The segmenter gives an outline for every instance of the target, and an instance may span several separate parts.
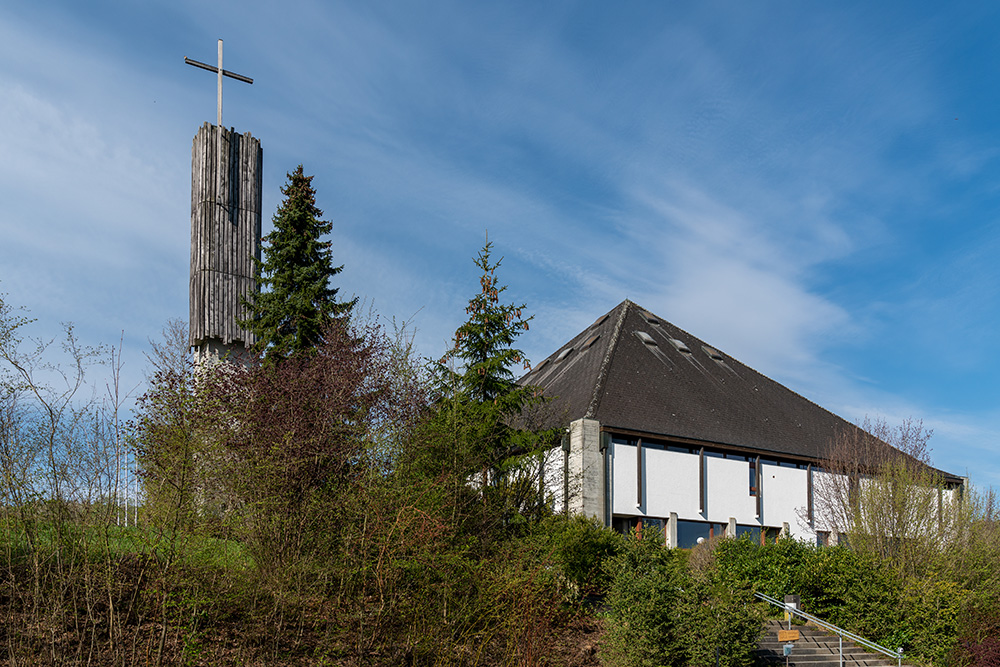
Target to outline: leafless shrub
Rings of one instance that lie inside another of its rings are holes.
[[[967,522],[962,487],[930,465],[930,449],[928,444],[933,432],[923,428],[921,421],[907,420],[895,428],[880,420],[866,420],[859,425],[840,433],[831,444],[824,462],[824,470],[816,476],[816,524],[844,536],[853,548],[869,551],[910,571],[924,565],[949,542],[959,539]]]

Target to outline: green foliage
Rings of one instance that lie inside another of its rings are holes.
[[[625,541],[621,535],[604,526],[599,520],[593,517],[556,515],[548,518],[541,523],[537,532],[540,549],[549,556],[558,567],[563,577],[577,596],[602,595],[608,590],[611,580],[606,564],[619,553]]]
[[[499,299],[507,287],[500,285],[496,272],[501,262],[491,260],[492,243],[486,242],[475,263],[482,272],[479,292],[470,300],[467,308],[468,320],[457,329],[452,348],[430,369],[437,383],[432,409],[418,437],[419,444],[401,453],[400,464],[412,474],[427,478],[447,477],[454,497],[467,496],[470,482],[476,486],[475,501],[490,527],[482,526],[486,535],[520,535],[527,523],[545,516],[549,511],[539,485],[542,452],[554,443],[554,431],[534,431],[526,427],[521,409],[539,400],[533,388],[520,386],[515,381],[512,365],[526,362],[523,352],[513,347],[517,337],[527,329],[530,318],[521,317],[525,305],[502,304]]]
[[[934,576],[908,579],[902,592],[897,619],[900,624],[895,633],[890,632],[884,645],[891,647],[901,646],[910,654],[919,656],[936,664],[945,664],[949,655],[958,641],[961,618],[967,603],[968,593],[953,582]]]
[[[610,664],[620,667],[666,667],[684,665],[687,644],[678,609],[686,594],[685,587],[690,583],[685,571],[686,560],[684,552],[665,548],[655,531],[647,530],[641,540],[634,535],[626,541],[618,555],[611,559],[606,566],[611,583],[606,602],[609,608],[605,651]]]
[[[444,362],[457,358],[462,364],[462,374],[450,377],[452,390],[466,395],[472,400],[480,403],[497,402],[504,412],[511,413],[521,408],[529,392],[516,384],[512,368],[517,364],[528,364],[524,353],[513,346],[520,334],[527,330],[532,317],[523,318],[522,313],[526,305],[502,304],[499,299],[507,287],[500,284],[496,272],[503,260],[491,261],[492,244],[488,241],[474,262],[482,271],[480,282],[481,290],[470,301],[466,309],[468,320],[455,332],[453,349],[445,355]]]
[[[646,529],[641,536],[637,532],[625,541],[617,555],[607,561],[606,569],[611,579],[607,602],[609,609],[606,649],[610,663],[622,667],[672,666],[717,664],[729,667],[746,667],[753,663],[753,650],[762,631],[763,614],[746,582],[726,571],[708,546],[698,547],[690,553],[664,547],[658,531]]]
[[[487,242],[474,262],[481,271],[480,290],[470,301],[466,309],[468,319],[456,330],[453,346],[438,363],[436,371],[442,411],[453,413],[445,418],[460,421],[465,442],[480,465],[496,466],[516,450],[518,435],[510,423],[532,399],[534,393],[531,388],[517,385],[512,367],[516,364],[528,364],[525,354],[514,346],[517,338],[528,328],[531,317],[521,317],[526,305],[502,304],[500,298],[507,288],[500,284],[496,272],[503,260],[491,261],[492,243]]]
[[[289,176],[281,191],[285,198],[273,217],[274,230],[265,237],[264,260],[256,262],[260,292],[247,304],[250,314],[248,320],[242,322],[257,338],[257,348],[271,360],[280,360],[298,353],[314,351],[321,343],[334,320],[345,318],[357,301],[339,302],[335,299],[339,289],[330,287],[329,280],[344,268],[333,266],[331,244],[321,238],[331,232],[333,223],[319,219],[324,214],[316,205],[316,193],[311,183],[313,176],[305,176],[300,164]]]
[[[678,611],[684,630],[687,664],[696,665],[720,664],[729,667],[747,667],[753,663],[753,652],[762,633],[764,613],[753,597],[751,588],[744,586],[735,586],[725,578],[719,568],[711,564],[697,568],[692,567]]]
[[[752,540],[748,534],[737,540],[726,539],[717,542],[714,546],[719,565],[725,572],[728,579],[735,584],[744,585],[752,583],[757,591],[779,598],[796,588],[794,578],[808,552],[802,548],[802,543],[789,539],[783,539],[774,544],[763,545]]]

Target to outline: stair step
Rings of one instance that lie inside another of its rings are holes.
[[[792,625],[791,630],[799,630],[800,638],[793,642],[792,654],[786,659],[783,652],[785,642],[778,642],[778,630],[789,630],[787,622],[773,619],[765,622],[765,630],[754,653],[754,664],[763,667],[780,667],[786,664],[791,667],[896,667],[896,660],[878,653],[871,653],[847,639],[842,640],[843,662],[841,662],[841,640],[839,636],[812,625]]]

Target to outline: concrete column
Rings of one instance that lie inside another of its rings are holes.
[[[600,449],[600,424],[597,420],[580,419],[570,423],[570,447],[568,471],[569,501],[570,512],[578,513],[603,519],[605,503],[604,457]]]
[[[735,539],[737,534],[737,521],[735,517],[730,517],[729,520],[725,535],[726,537]]]
[[[666,546],[672,548],[678,548],[678,516],[676,512],[671,512],[667,523],[666,534]]]

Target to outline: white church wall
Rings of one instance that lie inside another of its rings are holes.
[[[801,524],[800,517],[808,508],[808,471],[804,469],[787,467],[768,464],[762,464],[763,492],[763,523],[767,526],[780,527],[787,522],[792,537],[809,540],[815,540],[815,533]]]
[[[622,515],[633,515],[644,514],[636,504],[637,492],[637,480],[635,467],[636,457],[636,446],[612,442],[609,449],[609,473],[612,479],[612,513]]]
[[[565,492],[564,481],[564,453],[561,446],[556,445],[543,453],[543,481],[545,492],[545,498],[554,513],[562,513],[565,509],[564,498]]]
[[[756,497],[750,495],[749,480],[749,463],[746,461],[718,458],[706,456],[708,502],[707,507],[707,520],[714,522],[727,523],[731,517],[736,519],[739,524],[756,524]],[[700,518],[686,516],[681,518]],[[693,459],[698,457],[692,454]]]
[[[613,441],[609,453],[609,473],[611,477],[611,510],[614,515],[665,519],[673,513],[680,520],[729,525],[732,518],[741,526],[757,526],[780,528],[787,523],[792,537],[812,541],[816,536],[803,519],[808,505],[808,471],[804,469],[766,464],[761,465],[764,485],[764,518],[761,522],[757,516],[757,497],[750,494],[750,463],[742,458],[724,458],[709,455],[705,456],[707,506],[702,513],[700,506],[700,455],[650,446],[642,447],[642,499],[638,498],[637,446]]]
[[[643,448],[645,468],[644,510],[646,515],[667,518],[674,512],[682,519],[697,519],[699,515],[699,461],[696,455],[651,448]],[[633,489],[631,497],[634,504],[636,476],[634,447],[630,447],[632,456],[626,477],[631,476]]]
[[[819,470],[813,472],[814,500],[814,527],[816,531],[832,532],[834,528],[830,521],[830,516],[836,509],[830,506],[836,493],[835,489],[841,476],[825,471]]]

